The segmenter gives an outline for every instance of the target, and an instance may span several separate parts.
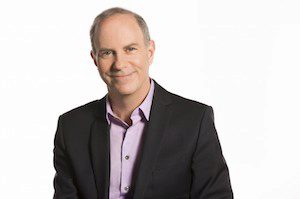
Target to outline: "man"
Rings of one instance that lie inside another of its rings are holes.
[[[213,110],[210,106],[178,96],[167,91],[153,79],[149,77],[149,67],[152,62],[155,50],[154,42],[150,38],[146,23],[140,16],[130,11],[120,8],[110,8],[96,17],[90,31],[92,47],[91,55],[102,79],[106,83],[108,91],[107,95],[100,99],[76,108],[63,114],[59,118],[54,143],[54,164],[56,171],[54,182],[55,193],[53,198],[112,199],[180,199],[188,198],[195,199],[228,199],[233,198],[227,165],[223,157],[214,124]]]

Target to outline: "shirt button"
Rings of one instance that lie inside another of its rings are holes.
[[[128,160],[129,158],[128,154],[127,156],[126,154],[125,159]]]
[[[123,188],[125,189],[124,190],[127,192],[128,192],[130,188],[131,187],[127,186]]]

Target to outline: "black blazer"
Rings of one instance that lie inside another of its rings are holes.
[[[227,199],[233,198],[230,182],[228,168],[224,160],[214,124],[213,110],[210,106],[178,96],[165,90],[154,79],[155,87],[149,122],[144,133],[142,155],[138,165],[130,198],[137,199]],[[54,165],[56,172],[53,183],[55,188],[54,199],[108,199],[110,174],[110,139],[108,126],[105,116],[106,110],[105,97],[99,100],[93,101],[63,114],[59,117],[57,129],[54,141]]]

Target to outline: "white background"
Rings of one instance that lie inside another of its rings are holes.
[[[166,89],[179,95],[211,105],[214,109],[216,125],[225,157],[229,167],[235,199],[300,199],[300,164],[299,157],[300,147],[299,106],[300,28],[300,7],[296,1],[262,0],[244,1],[240,0],[166,1],[117,0],[97,1],[88,0],[82,1],[68,0],[62,1],[13,0],[0,3],[0,168],[0,198],[53,198],[53,179],[55,172],[53,166],[53,142],[58,116],[64,112],[93,100],[99,99],[106,94],[106,87],[100,78],[89,54],[90,48],[89,29],[95,16],[103,10],[112,6],[120,6],[134,11],[142,15],[148,23],[151,36],[156,41],[156,51],[154,63],[150,66],[150,75]]]

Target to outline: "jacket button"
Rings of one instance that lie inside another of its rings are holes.
[[[128,160],[129,158],[128,154],[127,156],[126,154],[125,159]]]

